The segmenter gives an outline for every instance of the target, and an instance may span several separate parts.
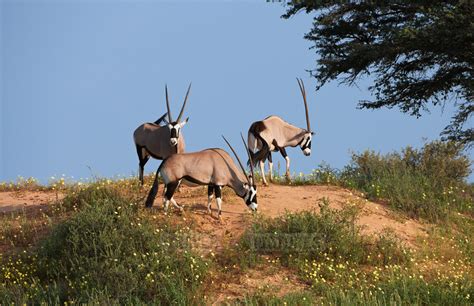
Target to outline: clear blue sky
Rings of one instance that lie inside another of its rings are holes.
[[[306,71],[315,66],[315,54],[303,36],[311,27],[311,17],[303,13],[287,21],[279,17],[285,11],[281,4],[261,1],[166,1],[28,1],[0,0],[1,70],[0,180],[12,180],[19,176],[33,176],[45,181],[52,176],[64,175],[84,178],[91,177],[90,166],[94,174],[102,176],[129,175],[137,171],[137,159],[132,137],[133,130],[143,122],[156,120],[165,111],[164,84],[168,84],[174,113],[178,113],[188,82],[194,82],[187,110],[190,120],[184,131],[189,152],[211,147],[225,147],[220,135],[225,134],[243,155],[239,132],[246,132],[250,124],[271,114],[279,115],[291,123],[305,127],[304,108],[295,77],[302,77],[307,87],[312,125],[316,132],[313,142],[313,155],[305,158],[299,148],[289,149],[293,172],[308,172],[323,161],[340,168],[348,162],[351,150],[360,151],[368,148],[385,153],[407,145],[420,146],[424,139],[434,139],[449,121],[451,109],[436,109],[428,116],[418,119],[402,114],[397,110],[360,111],[356,109],[357,100],[371,98],[366,88],[370,80],[359,83],[359,88],[342,86],[332,83],[314,93],[315,82]],[[155,161],[147,163],[146,172],[154,171],[159,163]],[[275,155],[274,162],[284,164],[284,160]]]

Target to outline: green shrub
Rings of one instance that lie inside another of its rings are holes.
[[[471,187],[465,183],[465,179],[470,173],[470,160],[463,152],[463,148],[453,143],[436,141],[427,144],[419,150],[408,147],[403,149],[401,153],[391,153],[384,156],[371,151],[366,151],[360,154],[353,154],[351,164],[342,171],[340,178],[346,186],[358,189],[366,193],[367,197],[374,199],[383,199],[388,201],[390,205],[406,213],[412,217],[422,217],[434,222],[446,219],[452,209],[471,212],[473,199],[470,193]]]
[[[310,211],[304,211],[296,213],[287,213],[283,216],[274,219],[262,218],[253,223],[251,228],[244,233],[240,245],[240,253],[247,258],[249,263],[256,263],[259,255],[270,255],[279,257],[282,263],[286,265],[297,263],[301,260],[320,260],[328,257],[333,258],[337,261],[347,261],[355,263],[394,263],[403,262],[408,259],[406,251],[401,249],[393,236],[383,232],[380,237],[373,239],[361,235],[360,229],[356,224],[358,209],[355,205],[350,205],[340,210],[330,209],[328,200],[322,199],[320,206],[320,212]]]
[[[4,273],[1,283],[7,288],[16,290],[16,296],[0,295],[0,305],[8,302],[21,303],[33,300],[43,302],[57,301],[66,302],[112,304],[123,303],[187,304],[199,301],[198,289],[204,276],[206,264],[191,251],[184,232],[175,230],[166,223],[160,224],[160,228],[154,228],[151,223],[139,215],[137,205],[112,191],[95,190],[86,190],[79,194],[77,199],[67,199],[63,205],[75,203],[82,206],[81,210],[70,218],[54,227],[27,264],[12,266],[9,271],[20,270],[25,266],[31,266],[30,277],[26,278],[22,272],[22,279],[15,282],[10,281]],[[31,283],[35,283],[37,288],[32,298]],[[29,285],[22,286],[22,282]]]

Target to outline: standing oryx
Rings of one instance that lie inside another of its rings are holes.
[[[304,129],[296,127],[286,122],[278,116],[270,116],[261,121],[254,122],[250,127],[248,133],[248,141],[251,151],[252,160],[255,164],[259,162],[264,185],[267,185],[264,170],[264,162],[267,158],[269,162],[270,180],[272,182],[273,168],[271,152],[279,151],[286,161],[286,176],[289,181],[290,177],[290,160],[286,152],[285,147],[294,147],[299,145],[305,156],[311,155],[311,143],[313,132],[311,131],[305,89],[302,79],[297,79],[304,102],[306,117],[307,128]]]
[[[164,118],[166,114],[153,123],[145,123],[139,126],[134,132],[133,136],[139,160],[139,178],[143,186],[143,175],[144,167],[150,157],[161,160],[165,159],[173,154],[185,152],[185,144],[184,139],[180,132],[181,128],[188,122],[189,117],[185,120],[181,122],[181,120],[187,101],[191,86],[190,83],[180,112],[176,121],[173,121],[171,114],[168,96],[167,86],[165,86],[167,113],[168,121]],[[161,121],[165,122],[167,126],[160,126]]]
[[[173,198],[173,194],[183,179],[199,185],[208,185],[208,210],[211,214],[211,202],[213,191],[215,192],[218,211],[218,218],[220,218],[222,201],[221,196],[221,190],[223,186],[228,186],[232,188],[239,197],[243,198],[247,206],[256,212],[257,208],[257,191],[254,182],[254,176],[253,165],[251,164],[251,173],[248,177],[240,160],[229,142],[224,138],[237,159],[240,169],[236,165],[228,153],[222,149],[217,148],[207,149],[197,152],[189,153],[175,154],[164,160],[157,170],[155,179],[146,201],[146,207],[151,207],[158,191],[158,177],[160,173],[165,185],[164,206],[166,211],[170,201],[176,208],[182,209]],[[241,134],[249,159],[250,157],[250,152]]]

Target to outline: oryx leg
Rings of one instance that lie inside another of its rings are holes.
[[[285,158],[286,162],[286,170],[285,175],[288,181],[289,179],[290,181],[290,159],[287,154],[285,148],[281,147],[280,146],[279,150],[282,156]]]
[[[155,197],[158,192],[159,185],[158,174],[159,176],[159,171],[157,170],[153,184],[151,189],[147,197],[145,204],[147,208],[151,208],[153,205]]]
[[[268,184],[266,180],[264,169],[264,163],[265,159],[259,161],[260,167],[260,171],[263,181],[264,185],[266,185],[267,187]]]
[[[218,216],[219,220],[221,218],[222,208],[222,186],[215,185],[214,187],[215,197],[216,195],[216,200],[218,211]]]
[[[212,185],[208,185],[208,200],[207,207],[208,213],[212,215],[211,205],[214,191],[214,186]]]
[[[271,151],[269,151],[267,158],[268,159],[269,171],[269,178],[270,182],[273,182],[273,165]]]
[[[179,184],[179,180],[178,182],[171,182],[166,185],[166,190],[165,195],[163,200],[164,206],[164,210],[167,211],[170,202],[176,207],[181,210],[184,209],[180,206],[179,206],[173,198],[175,191]]]
[[[143,177],[144,167],[147,162],[149,159],[150,158],[143,147],[136,145],[137,153],[139,160],[139,179],[142,185],[143,185],[144,181]]]

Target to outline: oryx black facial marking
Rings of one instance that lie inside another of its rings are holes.
[[[257,210],[258,203],[257,202],[257,189],[255,185],[251,185],[253,186],[247,186],[247,191],[244,198],[245,201],[247,206],[253,210]]]
[[[176,146],[178,143],[180,132],[181,127],[179,123],[175,122],[176,123],[168,124],[168,128],[170,129],[170,143],[172,146]]]
[[[309,156],[311,153],[311,148],[312,134],[310,133],[306,133],[303,138],[300,144],[300,147],[303,152],[305,156]]]

